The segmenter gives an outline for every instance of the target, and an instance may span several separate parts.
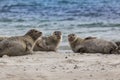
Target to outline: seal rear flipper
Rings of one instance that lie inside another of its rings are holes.
[[[120,54],[120,51],[118,50],[114,50],[110,51],[110,54]]]
[[[118,47],[119,51],[120,49],[120,41],[116,41],[118,42],[115,42]]]

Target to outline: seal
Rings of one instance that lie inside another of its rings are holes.
[[[3,40],[9,38],[7,37],[0,36],[0,42]]]
[[[35,45],[33,49],[33,51],[57,51],[58,48],[60,43],[62,40],[62,35],[61,31],[55,31],[52,33],[53,34],[47,37],[44,36],[40,38],[37,40]]]
[[[30,29],[32,30],[29,30],[26,34],[22,36],[18,36],[10,37],[1,41],[0,44],[0,54],[1,58],[3,55],[14,56],[19,56],[29,54],[33,53],[32,52],[33,46],[35,42],[38,38],[42,36],[42,32],[39,31],[35,29]]]
[[[118,47],[114,42],[100,39],[98,39],[95,37],[88,37],[83,39],[79,37],[75,34],[70,34],[68,35],[68,39],[71,49],[74,51],[72,52],[79,53],[98,53],[109,54],[113,54],[111,53],[117,54],[118,52]]]

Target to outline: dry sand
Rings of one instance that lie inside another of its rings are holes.
[[[120,80],[120,55],[109,54],[103,55],[98,53],[94,54],[77,54],[70,52],[72,53],[60,52],[36,52],[35,54],[31,55],[20,56],[14,57],[3,56],[3,58],[0,58],[0,80]]]

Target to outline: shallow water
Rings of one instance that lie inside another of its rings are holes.
[[[10,36],[21,35],[25,33],[28,30],[32,28],[35,28],[42,31],[44,34],[45,35],[50,35],[53,31],[58,30],[62,31],[63,33],[63,40],[62,45],[68,45],[67,39],[67,35],[70,33],[75,33],[79,35],[81,37],[94,36],[110,40],[120,40],[120,15],[120,0],[0,0],[0,35],[3,36]]]

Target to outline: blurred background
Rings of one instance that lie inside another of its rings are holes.
[[[75,33],[81,37],[94,36],[105,39],[110,40],[120,40],[120,0],[0,0],[0,35],[3,36],[12,36],[21,35],[25,34],[26,31],[32,28],[34,28],[40,30],[45,34],[43,35],[50,35],[53,31],[58,30],[62,31],[63,33],[63,41],[61,45],[65,46],[68,44],[67,39],[67,35],[70,33]]]

